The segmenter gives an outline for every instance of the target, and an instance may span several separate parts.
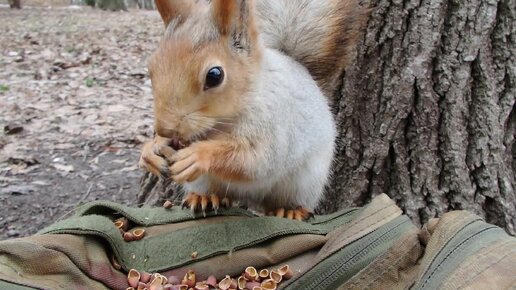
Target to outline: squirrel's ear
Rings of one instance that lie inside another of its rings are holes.
[[[213,0],[213,16],[216,25],[223,36],[228,36],[234,49],[238,51],[245,51],[249,52],[254,44],[256,43],[257,35],[256,25],[254,24],[253,7],[254,1],[250,0]]]
[[[179,23],[185,20],[191,12],[196,1],[188,0],[155,0],[156,6],[163,20],[166,28],[170,22],[175,19],[179,19]]]

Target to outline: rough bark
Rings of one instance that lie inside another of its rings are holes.
[[[355,61],[346,70],[342,85],[333,102],[339,134],[334,174],[326,196],[318,211],[331,212],[340,208],[365,204],[374,196],[384,192],[396,200],[409,216],[420,223],[450,210],[464,209],[473,211],[512,234],[516,233],[515,177],[516,169],[516,114],[515,109],[516,81],[516,34],[514,26],[516,19],[515,0],[397,0],[373,0],[367,28],[358,46]],[[140,202],[155,200],[159,197],[172,196],[177,199],[177,191],[147,175],[143,180]]]
[[[386,192],[416,221],[423,222],[446,211],[460,209],[472,210],[482,215],[490,222],[506,228],[508,232],[515,234],[516,215],[514,186],[515,166],[514,154],[516,73],[515,59],[516,47],[514,27],[516,5],[513,0],[491,1],[469,0],[443,1],[384,1],[374,1],[366,33],[359,47],[355,63],[347,69],[341,92],[335,103],[336,118],[340,129],[340,135],[335,172],[326,201],[320,209],[331,211],[343,206],[360,205],[379,193]]]
[[[21,9],[21,0],[9,0],[8,2],[9,4],[11,9]]]

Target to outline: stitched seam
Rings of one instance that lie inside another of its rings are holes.
[[[488,227],[479,232],[478,232],[464,240],[460,242],[457,246],[445,256],[443,258],[440,263],[437,267],[433,269],[432,273],[426,278],[421,287],[422,288],[424,288],[428,282],[433,276],[441,267],[448,258],[457,251],[459,251],[465,243],[477,236],[487,231],[488,230],[496,228],[494,227]]]
[[[466,280],[461,284],[459,285],[458,289],[463,289],[467,283],[471,281],[478,276],[483,273],[496,264],[503,260],[507,257],[515,253],[516,253],[516,248],[514,249],[505,255],[501,257],[495,261],[485,266],[485,268],[473,276]],[[481,256],[487,257],[487,255],[483,255]],[[490,254],[493,251],[489,251]]]

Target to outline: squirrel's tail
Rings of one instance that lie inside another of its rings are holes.
[[[277,49],[281,51],[295,59],[306,67],[327,96],[334,93],[336,83],[345,66],[350,60],[352,50],[356,43],[361,28],[365,22],[368,9],[360,5],[359,0],[257,0],[256,4],[257,20],[261,34],[266,46]]]

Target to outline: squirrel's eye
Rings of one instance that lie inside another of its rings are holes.
[[[224,72],[222,68],[220,67],[213,67],[207,72],[204,88],[204,90],[206,90],[217,87],[218,86],[223,82],[224,78]]]

